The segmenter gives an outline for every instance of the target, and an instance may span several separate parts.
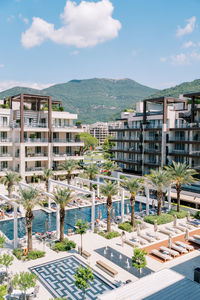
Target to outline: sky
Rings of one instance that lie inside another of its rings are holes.
[[[27,86],[41,89],[57,83],[62,83],[73,79],[102,78],[110,78],[117,79],[130,78],[142,84],[155,88],[162,89],[176,85],[186,81],[191,81],[200,78],[200,0],[75,0],[0,0],[0,91],[16,86]]]

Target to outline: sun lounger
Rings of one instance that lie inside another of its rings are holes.
[[[188,253],[188,250],[182,247],[178,246],[177,245],[172,243],[171,248],[181,253],[182,254]]]
[[[196,239],[192,237],[191,237],[187,240],[190,242],[192,242],[198,245],[200,245],[200,240]]]
[[[152,254],[162,259],[166,262],[167,260],[171,260],[173,258],[171,256],[163,253],[158,250],[155,249],[151,251],[151,255]]]
[[[187,231],[186,230],[186,227],[181,225],[178,225],[173,227],[183,232]]]
[[[133,241],[134,239],[137,243],[138,241],[140,245],[147,245],[148,244],[147,240],[144,239],[140,237],[136,237],[135,239],[133,236]]]
[[[165,253],[175,257],[181,254],[178,254],[180,253],[167,247],[161,246],[159,249],[163,252],[167,252]]]
[[[133,247],[138,247],[141,245],[139,243],[130,241],[131,240],[125,240],[125,243],[130,246]]]
[[[176,241],[175,244],[188,250],[189,251],[195,250],[194,249],[194,247],[185,243],[178,241]]]
[[[152,234],[147,232],[146,234],[151,237],[155,239],[156,240],[161,240],[160,236],[155,234],[155,235]]]
[[[168,235],[172,235],[173,237],[174,233],[172,231],[162,228],[159,229],[160,232],[165,234]]]
[[[200,240],[200,235],[196,235],[196,234],[192,236],[194,238],[198,240]]]
[[[196,227],[200,227],[200,223],[196,221],[195,221],[192,220],[188,222],[188,224],[189,224]]]
[[[166,226],[165,229],[172,231],[172,232],[177,234],[181,232],[177,229],[169,226]]]
[[[185,228],[189,228],[187,229],[191,230],[195,227],[188,224],[181,223],[179,224]]]
[[[148,236],[144,234],[140,234],[140,237],[146,240],[150,243],[157,241],[155,239],[155,238]]]

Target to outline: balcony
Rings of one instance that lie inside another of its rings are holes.
[[[72,143],[81,142],[81,140],[79,139],[53,139],[53,143]]]
[[[0,153],[0,157],[12,157],[12,154],[10,153]]]
[[[26,154],[26,157],[30,158],[31,157],[47,157],[48,155],[49,154],[45,152],[43,153],[34,153]]]
[[[48,153],[44,153],[46,152],[42,153],[34,153],[26,154],[25,159],[27,161],[41,161],[48,160]]]
[[[149,142],[147,141],[152,142],[159,142],[163,139],[162,138],[161,136],[152,136],[154,137],[150,136],[152,137],[145,137],[144,139],[145,143],[146,141]]]
[[[170,129],[172,130],[185,129],[195,129],[200,128],[200,123],[198,122],[194,122],[196,123],[190,123],[176,124],[175,128]]]
[[[48,143],[48,139],[42,138],[25,138],[24,141],[26,143]]]
[[[48,124],[46,123],[33,123],[29,124],[25,123],[24,126],[26,128],[48,128]]]
[[[157,166],[161,165],[161,161],[151,160],[145,160],[144,163],[144,165],[153,165],[151,166],[155,165]]]
[[[53,153],[53,160],[56,161],[65,160],[71,158],[78,160],[80,160],[84,159],[83,155],[79,154],[81,153],[74,152],[70,152],[72,153]]]
[[[42,172],[44,170],[45,166],[43,167],[30,167],[32,168],[28,167],[30,168],[25,168],[25,172]]]
[[[11,143],[12,141],[12,139],[10,138],[0,138],[0,143]]]
[[[156,149],[154,148],[146,148],[145,147],[144,152],[149,153],[160,153],[161,152],[161,148]]]

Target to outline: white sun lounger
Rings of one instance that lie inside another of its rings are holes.
[[[146,234],[150,237],[154,238],[156,240],[161,240],[160,236],[158,235],[154,235],[150,233],[147,232]]]
[[[181,232],[177,229],[169,226],[166,226],[165,229],[169,230],[177,234]]]
[[[190,230],[194,229],[194,227],[190,225],[187,223],[188,224],[181,223],[179,224],[185,228],[188,228]]]
[[[178,241],[176,241],[175,244],[184,248],[188,250],[189,251],[195,250],[194,249],[194,247],[185,243]]]
[[[194,243],[200,245],[200,240],[196,239],[192,237],[191,237],[187,240]]]
[[[158,257],[163,259],[165,261],[170,260],[173,258],[171,256],[160,252],[160,251],[155,249],[151,251],[151,255],[152,254]]]
[[[173,227],[183,232],[187,231],[186,230],[186,227],[181,225],[178,225]]]
[[[138,237],[134,240],[136,240],[136,242],[138,242],[142,245],[147,245],[148,243],[146,240],[140,237]]]
[[[194,238],[198,240],[200,240],[200,235],[196,235],[196,234],[192,236]]]
[[[171,248],[181,253],[182,254],[188,253],[188,250],[182,247],[175,245],[177,244],[172,243]]]
[[[181,254],[177,251],[171,249],[167,247],[161,246],[159,249],[163,252],[167,252],[165,253],[175,257],[180,255]]]
[[[141,234],[140,237],[146,240],[150,243],[151,243],[156,241],[155,238],[148,236],[144,234]]]
[[[131,240],[125,240],[125,243],[130,246],[133,247],[138,247],[141,245],[139,243],[130,241]]]
[[[159,231],[164,234],[168,235],[172,235],[173,237],[174,233],[172,231],[162,228],[160,228]]]

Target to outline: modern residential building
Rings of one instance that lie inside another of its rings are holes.
[[[41,175],[44,168],[53,168],[55,175],[64,175],[65,171],[59,169],[59,165],[64,161],[71,158],[78,160],[84,159],[81,155],[80,149],[84,144],[77,138],[77,134],[84,131],[73,125],[73,121],[77,119],[77,115],[63,111],[62,102],[52,100],[50,96],[24,94],[20,94],[3,100],[0,110],[0,176],[4,175],[6,170],[10,169],[19,172],[24,180],[30,181],[34,175]]]
[[[94,137],[96,137],[99,141],[99,145],[102,145],[105,139],[108,135],[112,135],[114,137],[116,136],[116,132],[111,130],[113,129],[112,128],[118,125],[119,122],[96,122],[96,123],[88,125],[83,125],[84,131],[89,133]]]
[[[125,172],[142,175],[149,173],[151,169],[157,168],[164,165],[169,164],[173,161],[180,162],[187,162],[193,168],[200,172],[200,106],[199,101],[200,97],[200,93],[194,93],[181,96],[178,99],[170,97],[163,97],[155,99],[147,99],[142,102],[137,103],[136,112],[123,112],[121,116],[122,125],[111,128],[118,134],[114,140],[117,146],[112,150],[115,154],[115,160]]]

